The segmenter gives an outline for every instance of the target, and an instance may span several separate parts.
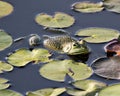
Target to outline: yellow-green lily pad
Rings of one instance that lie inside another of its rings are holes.
[[[77,88],[80,88],[78,89],[72,89],[68,88],[67,91],[68,94],[76,96],[95,96],[96,93],[101,89],[106,86],[106,84],[102,82],[94,80],[78,80],[80,81],[76,81],[71,84],[73,85]]]
[[[12,37],[7,33],[5,31],[0,29],[0,51],[1,51],[9,47],[9,45],[10,47],[13,41]]]
[[[7,79],[1,78],[0,79],[0,90],[2,90],[7,88],[12,84],[6,83],[9,81]]]
[[[25,93],[28,94],[25,96],[58,96],[67,90],[64,88],[44,88],[46,89],[41,89],[36,91],[30,92]]]
[[[104,9],[103,4],[102,2],[94,3],[88,1],[85,1],[81,2],[77,2],[72,5],[72,9],[74,9],[76,11],[84,13],[93,13],[102,11]]]
[[[107,87],[104,88],[100,91],[98,96],[120,96],[120,90],[119,92],[120,86],[120,84],[114,84],[112,85],[111,85]]]
[[[4,17],[12,13],[14,9],[12,5],[11,4],[4,1],[0,1],[0,18],[3,17]]]
[[[27,49],[21,48],[23,49],[20,49],[16,51],[7,57],[8,62],[14,66],[21,67],[19,66],[24,66],[30,62],[34,61],[35,63],[42,62],[48,62],[51,60],[49,58],[51,55],[48,50],[40,48],[35,49],[31,51]]]
[[[86,64],[75,62],[71,60],[64,60],[62,61],[58,60],[56,61],[52,61],[47,64],[45,64],[42,68],[41,67],[39,71],[41,76],[42,76],[48,79],[60,82],[63,82],[65,78],[66,74],[67,74],[72,78],[75,80],[80,80],[85,79],[91,76],[92,75],[92,71],[91,68],[86,65]]]
[[[84,40],[90,43],[101,43],[110,41],[114,39],[117,39],[119,36],[120,35],[119,31],[113,29],[105,28],[93,27],[89,27],[91,28],[87,28],[79,30],[76,34],[78,36],[85,36]]]
[[[5,71],[12,71],[13,70],[13,66],[9,64],[2,61],[0,61],[0,73],[3,73]]]
[[[70,27],[72,24],[73,26],[73,24],[75,21],[75,19],[71,16],[65,13],[60,12],[56,12],[54,16],[49,15],[45,13],[41,13],[39,14],[35,17],[35,21],[40,25],[47,27],[60,28]]]
[[[5,90],[0,90],[0,96],[23,96],[23,95],[17,92],[12,90],[4,89]]]
[[[120,13],[120,0],[103,0],[103,4],[106,10],[113,12]]]

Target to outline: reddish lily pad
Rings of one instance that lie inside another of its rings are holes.
[[[118,55],[120,55],[120,41],[116,40],[113,40],[113,41],[107,44],[104,48],[104,49],[107,53],[112,52],[114,52]]]

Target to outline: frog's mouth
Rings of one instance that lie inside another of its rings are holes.
[[[67,54],[72,55],[78,55],[83,54],[87,54],[91,51],[90,50],[87,46],[81,45],[77,45],[79,46],[74,47],[76,46],[71,46],[71,50],[70,48],[69,52],[67,52]]]
[[[82,49],[79,48],[71,50],[67,53],[70,55],[77,55],[84,54],[88,54],[90,52],[89,49],[83,49],[85,48]]]

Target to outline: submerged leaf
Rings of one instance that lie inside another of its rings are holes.
[[[3,73],[5,71],[12,71],[13,70],[13,66],[11,66],[11,65],[6,63],[2,61],[0,61],[0,73]]]
[[[2,1],[0,1],[0,18],[3,17],[4,17],[12,13],[14,8],[13,7],[12,5],[6,2]]]
[[[118,13],[120,13],[120,0],[103,0],[103,4],[106,10]]]
[[[24,66],[30,62],[34,61],[35,63],[42,62],[46,62],[50,61],[49,58],[51,55],[48,51],[48,50],[40,48],[36,49],[35,49],[31,51],[27,49],[20,49],[18,50],[14,53],[9,56],[8,57],[7,59],[9,63],[13,65],[18,67],[23,66]]]
[[[104,8],[102,5],[104,4],[101,2],[97,3],[93,3],[88,1],[84,1],[82,2],[76,2],[76,3],[72,5],[72,8],[76,11],[86,13],[93,13],[102,11]]]
[[[59,28],[63,28],[68,27],[72,25],[73,25],[73,24],[75,21],[75,19],[71,16],[67,14],[60,12],[56,12],[53,18],[52,16],[51,16],[47,14],[43,13],[37,15],[35,19],[36,22],[40,25],[47,27]]]
[[[111,85],[102,89],[99,93],[99,96],[120,96],[120,89],[119,91],[120,87],[120,84],[115,84]]]
[[[78,63],[71,60],[65,60],[61,61],[53,61],[45,65],[39,70],[40,74],[41,75],[46,78],[52,80],[56,81],[63,82],[66,75],[67,74],[72,78],[75,80],[80,80],[85,79],[91,76],[92,74],[92,72],[91,68],[86,65],[82,63]]]
[[[0,29],[0,51],[5,49],[10,46],[11,46],[12,42],[13,42],[12,37],[5,32],[5,31]]]
[[[100,58],[94,61],[91,66],[96,74],[102,77],[108,78],[111,79],[120,79],[120,56],[116,56],[108,58],[106,57]]]
[[[119,35],[119,31],[112,29],[105,28],[101,28],[97,27],[99,28],[95,27],[96,28],[92,27],[94,28],[90,27],[92,28],[87,28],[79,30],[76,34],[78,36],[88,36],[84,38],[84,40],[90,43],[100,43],[107,42],[111,40],[116,38],[117,39],[118,38],[120,34]]]
[[[73,85],[78,88],[82,90],[74,89],[72,89],[68,88],[67,93],[71,95],[80,96],[95,96],[96,93],[102,88],[106,86],[106,84],[102,82],[94,80],[80,80],[72,83],[74,84]]]
[[[23,95],[19,93],[12,90],[4,89],[5,90],[0,90],[0,96],[23,96]]]
[[[12,84],[6,83],[9,81],[7,79],[1,78],[0,79],[0,90],[2,90],[7,88]]]
[[[66,89],[64,88],[47,88],[45,89],[41,89],[36,91],[30,92],[25,93],[28,95],[26,96],[57,96],[63,93]]]

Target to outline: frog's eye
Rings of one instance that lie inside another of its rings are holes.
[[[78,43],[74,43],[73,46],[78,46]]]

